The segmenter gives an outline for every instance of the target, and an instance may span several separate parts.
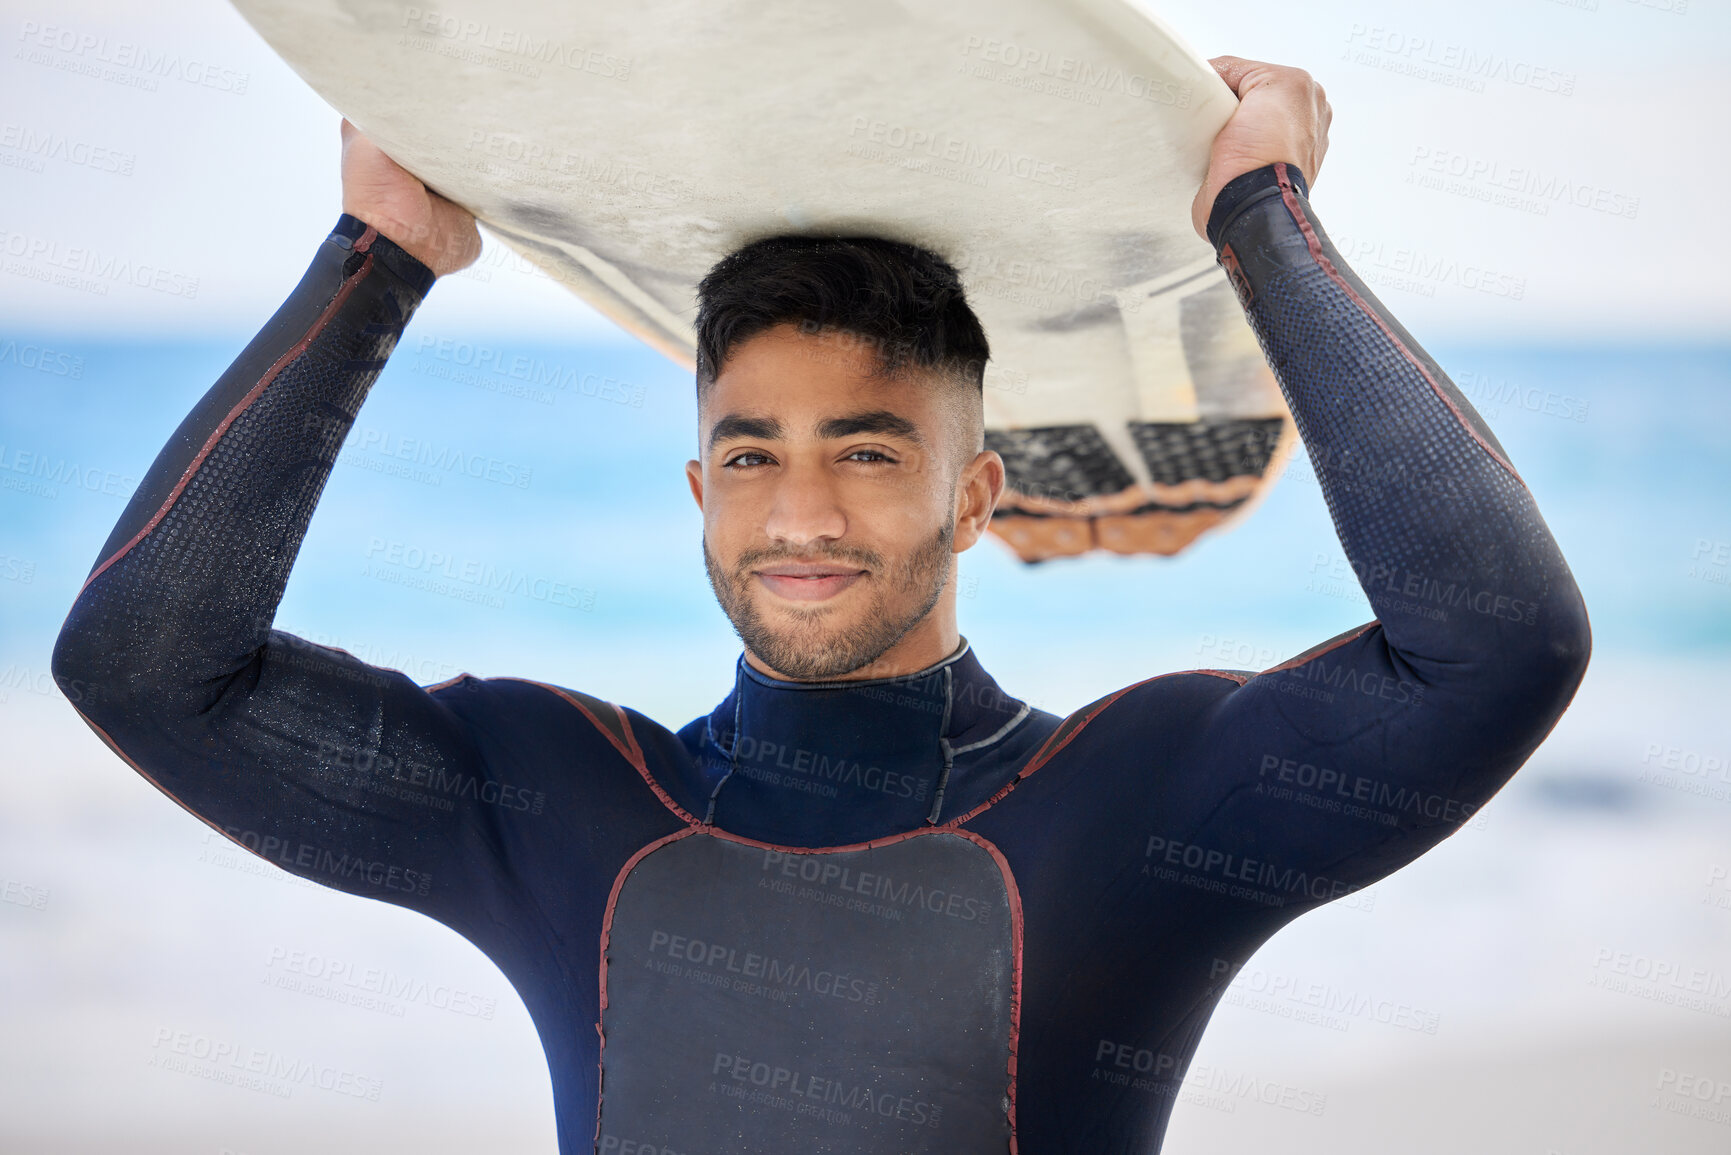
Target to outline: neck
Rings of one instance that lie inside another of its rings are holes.
[[[952,778],[957,751],[984,751],[1013,730],[1028,708],[1003,694],[960,638],[955,648],[935,662],[904,674],[819,681],[785,680],[741,660],[734,690],[704,722],[705,776],[712,801],[709,820],[731,831],[779,845],[843,845],[920,828],[949,818],[954,804],[978,794],[965,769]]]

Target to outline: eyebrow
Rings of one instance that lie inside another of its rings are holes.
[[[818,423],[817,431],[819,438],[832,439],[869,434],[898,437],[923,447],[924,441],[913,421],[887,410],[875,410],[829,418]],[[778,419],[730,413],[716,422],[709,435],[708,446],[712,451],[720,442],[737,439],[779,440],[784,434],[784,427]]]
[[[783,428],[780,422],[773,418],[755,417],[738,414],[729,414],[718,421],[712,428],[707,445],[712,451],[716,445],[724,440],[743,439],[776,440],[782,436]]]
[[[841,417],[828,418],[819,423],[817,431],[820,437],[827,439],[848,437],[863,434],[876,434],[898,437],[918,445],[924,444],[917,427],[912,421],[887,410],[875,410]]]

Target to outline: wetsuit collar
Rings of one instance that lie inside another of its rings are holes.
[[[1004,694],[979,663],[965,638],[954,653],[921,671],[897,677],[843,682],[791,682],[767,676],[739,658],[734,690],[706,719],[702,765],[710,790],[709,821],[736,833],[784,845],[815,846],[848,844],[919,828],[947,817],[942,801],[956,755],[989,748],[1029,715],[1027,705]]]

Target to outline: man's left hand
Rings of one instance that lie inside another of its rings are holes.
[[[1308,184],[1313,186],[1327,147],[1327,131],[1333,114],[1323,89],[1305,70],[1223,55],[1209,61],[1241,102],[1214,140],[1207,174],[1193,203],[1192,214],[1195,229],[1205,240],[1207,219],[1218,194],[1233,178],[1279,161],[1300,169]]]

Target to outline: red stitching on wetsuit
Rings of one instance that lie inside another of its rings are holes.
[[[1416,368],[1467,433],[1499,464],[1524,487],[1524,482],[1511,464],[1483,439],[1421,362],[1396,335],[1382,318],[1342,276],[1322,249],[1319,239],[1298,202],[1284,162],[1276,162],[1275,169],[1283,201],[1305,238],[1310,253],[1319,266],[1377,326],[1403,356]]]
[[[604,1094],[604,1065],[605,1033],[601,1019],[608,1005],[607,988],[607,958],[612,923],[618,898],[626,877],[639,861],[660,847],[698,832],[698,827],[688,827],[651,842],[634,853],[617,873],[606,904],[599,939],[600,952],[598,998],[599,1017],[596,1026],[599,1039],[598,1052],[597,1107],[595,1142],[600,1143],[601,1109]]]
[[[377,232],[371,225],[354,246],[354,250],[368,253],[361,265],[344,282],[308,332],[293,346],[279,357],[261,378],[229,412],[210,434],[163,503],[143,528],[92,572],[80,588],[79,595],[102,573],[121,558],[161,522],[209,454],[234,421],[251,405],[287,364],[299,356],[320,333],[351,292],[370,271],[374,258],[368,249]]]
[[[1072,741],[1089,725],[1119,699],[1133,690],[1164,678],[1198,674],[1220,677],[1242,685],[1247,679],[1240,675],[1210,669],[1171,672],[1149,678],[1121,689],[1100,702],[1094,711],[1066,733],[1061,725],[1022,770],[983,803],[944,824],[944,828],[954,829],[994,805],[1009,793],[1022,781],[1041,768]]]
[[[260,380],[225,417],[211,434],[156,513],[137,534],[94,570],[80,587],[79,597],[92,581],[122,557],[160,523],[221,436],[291,359],[299,355],[322,330],[346,298],[371,270],[373,258],[369,252],[362,264],[347,278],[305,336],[277,360]],[[255,853],[220,827],[192,809],[125,753],[118,743],[74,704],[75,712],[122,761],[180,807],[250,853]],[[353,248],[364,252],[378,233],[370,226]]]
[[[468,672],[464,672],[444,681],[430,686],[424,687],[425,692],[429,694],[445,689],[471,676]]]
[[[1372,621],[1362,626],[1355,631],[1330,643],[1323,643],[1323,648],[1305,652],[1285,662],[1260,672],[1264,674],[1279,672],[1299,666],[1321,657],[1361,637],[1371,629],[1381,624],[1380,621]]]
[[[665,807],[691,826],[702,826],[701,821],[678,805],[666,791],[654,778],[647,766],[646,759],[623,710],[613,702],[606,703],[617,714],[626,739],[622,743],[581,701],[560,687],[524,678],[502,679],[519,681],[538,686],[553,693],[573,706],[594,726],[635,769]]]
[[[105,730],[93,721],[74,703],[74,709],[84,723],[93,730],[104,743],[127,765],[181,808],[249,853],[263,857],[215,823],[188,806],[125,753],[116,741],[109,736]]]
[[[1013,961],[1013,980],[1011,998],[1011,1020],[1008,1043],[1008,1087],[1009,1155],[1018,1155],[1016,1105],[1018,1069],[1019,1025],[1022,1001],[1024,936],[1023,910],[1018,887],[1008,861],[996,845],[986,838],[969,831],[956,829],[951,831],[975,842],[990,853],[1002,873],[1011,910]]]

